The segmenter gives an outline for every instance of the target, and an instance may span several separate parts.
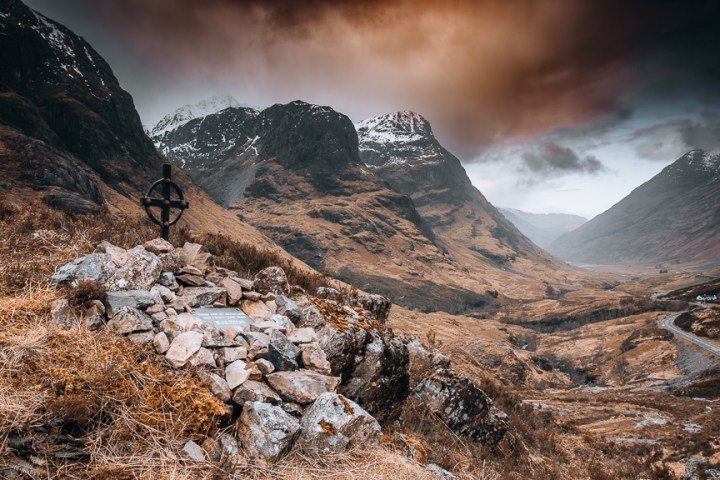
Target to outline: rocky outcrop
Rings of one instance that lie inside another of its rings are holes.
[[[215,267],[201,245],[187,243],[181,250],[157,239],[127,251],[106,243],[101,246],[102,252],[83,257],[60,268],[52,281],[71,284],[81,279],[93,281],[108,289],[103,302],[96,301],[76,312],[67,300],[58,300],[52,309],[57,324],[67,326],[92,316],[98,324],[163,356],[170,368],[191,370],[216,398],[234,407],[237,417],[237,443],[224,438],[208,439],[207,451],[202,454],[227,466],[237,463],[218,451],[234,452],[238,443],[247,455],[275,462],[295,444],[309,454],[320,455],[339,452],[358,446],[370,447],[379,441],[380,424],[402,419],[402,410],[410,402],[422,405],[458,434],[492,446],[503,436],[506,427],[504,415],[493,407],[491,400],[467,379],[453,373],[445,356],[425,350],[415,338],[407,343],[384,325],[391,303],[381,296],[356,293],[347,297],[328,287],[319,292],[324,298],[302,295],[287,297],[291,290],[284,272],[276,266],[263,270],[251,282],[228,270]],[[216,309],[237,301],[247,317],[227,326],[206,321]],[[188,443],[184,456],[194,461],[202,461],[197,445]],[[176,280],[184,274],[198,276],[203,286],[196,286]],[[178,261],[161,263],[161,255],[176,257]],[[172,271],[158,271],[160,265],[173,265]],[[236,290],[231,296],[224,284]]]

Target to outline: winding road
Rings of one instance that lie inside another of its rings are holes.
[[[679,313],[663,318],[660,323],[661,327],[668,330],[674,334],[715,355],[720,357],[720,346],[709,341],[687,332],[674,325],[674,321],[683,313]]]

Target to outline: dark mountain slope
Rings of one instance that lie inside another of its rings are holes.
[[[720,257],[720,154],[694,150],[684,155],[647,182],[634,190],[626,197],[607,211],[575,230],[557,239],[550,247],[550,251],[566,260],[606,264],[632,262],[653,263],[669,261],[717,261]]]
[[[31,194],[41,196],[50,205],[81,213],[93,212],[101,208],[142,215],[137,199],[150,182],[158,178],[164,161],[144,131],[130,95],[122,89],[107,63],[88,43],[65,27],[32,10],[18,0],[3,0],[0,4],[0,148],[0,184],[20,202]],[[221,226],[227,233],[242,235],[271,246],[269,241],[255,230],[239,221],[214,202],[177,168],[175,176],[186,190],[191,201],[191,208],[184,219],[194,227],[215,232]]]

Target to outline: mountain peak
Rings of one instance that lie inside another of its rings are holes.
[[[720,174],[720,150],[716,150],[708,151],[700,149],[695,149],[686,153],[672,164],[666,168],[665,172],[669,174],[678,175],[684,175],[691,172],[702,174],[710,173],[715,175]]]
[[[219,112],[228,108],[238,108],[242,105],[230,95],[216,95],[202,100],[194,104],[188,104],[165,116],[151,131],[152,136],[161,136],[165,133],[178,127],[196,118],[201,118]]]
[[[366,140],[381,143],[409,142],[423,139],[434,138],[430,123],[421,115],[415,112],[407,110],[373,117],[357,123],[356,128],[361,136]]]

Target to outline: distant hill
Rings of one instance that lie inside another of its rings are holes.
[[[549,246],[550,252],[566,260],[603,264],[625,263],[629,262],[650,263],[673,261],[707,261],[712,262],[720,260],[720,153],[700,150],[691,150],[650,180],[634,190],[626,197],[607,211],[588,222],[579,228],[560,237]]]
[[[526,212],[521,210],[506,208],[498,208],[499,211],[511,222],[527,237],[537,245],[543,248],[547,248],[554,240],[567,233],[579,227],[588,221],[585,217],[569,214],[549,213],[551,214],[541,214]]]

